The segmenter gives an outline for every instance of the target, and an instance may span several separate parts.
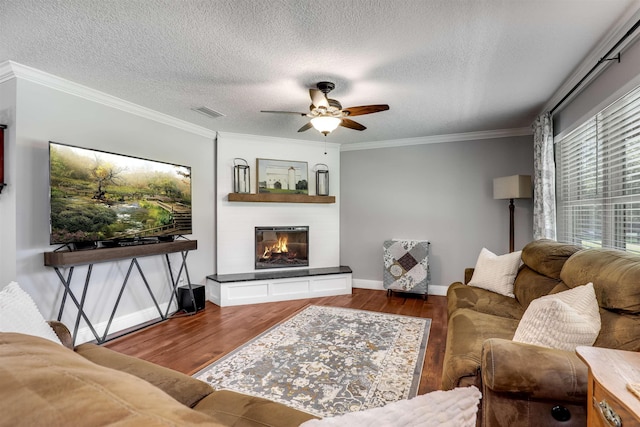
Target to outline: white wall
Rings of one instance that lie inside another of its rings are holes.
[[[217,243],[217,274],[243,273],[255,271],[254,226],[309,226],[309,268],[333,267],[340,265],[340,157],[339,146],[327,143],[325,152],[325,144],[299,140],[221,133],[217,139],[217,202],[216,229]],[[318,163],[328,164],[330,180],[330,195],[336,196],[336,204],[276,203],[228,202],[228,194],[233,191],[233,160],[237,157],[245,159],[250,166],[251,180],[251,192],[256,193],[257,180],[256,171],[256,158],[301,161],[308,163],[309,177],[309,194],[315,195],[315,175],[313,168]]]
[[[508,253],[509,231],[508,200],[493,200],[493,178],[518,174],[533,175],[533,145],[532,136],[511,137],[342,152],[341,157],[342,180],[341,241],[341,262],[353,269],[353,287],[382,288],[382,245],[385,240],[395,238],[431,241],[430,265],[432,278],[429,293],[443,294],[451,283],[462,280],[465,268],[474,266],[481,248],[485,247],[497,254]],[[517,251],[532,239],[532,200],[515,200],[515,246]]]
[[[49,245],[48,166],[48,140],[156,160],[187,165],[192,167],[193,233],[189,238],[198,240],[198,250],[191,252],[188,257],[189,274],[193,283],[206,283],[206,275],[213,273],[215,256],[214,245],[214,147],[213,134],[209,137],[199,135],[134,114],[20,78],[2,84],[17,84],[15,100],[16,118],[11,130],[13,134],[8,147],[10,162],[16,168],[10,171],[9,194],[0,194],[0,203],[7,203],[2,209],[3,216],[8,208],[15,212],[16,222],[2,220],[3,236],[15,229],[16,243],[3,241],[3,246],[8,243],[12,245],[7,251],[15,250],[16,256],[14,271],[3,272],[4,281],[15,279],[34,299],[46,318],[56,318],[63,288],[53,269],[43,265],[43,253],[57,248]],[[95,324],[107,321],[129,265],[128,260],[98,264],[94,266],[86,302],[86,312]],[[158,316],[152,301],[140,276],[134,269],[124,294],[111,333]],[[167,270],[164,263],[164,257],[157,256],[138,259],[148,281],[161,303],[167,303],[170,295]],[[77,267],[74,272],[73,289],[80,294],[87,267]],[[62,319],[67,325],[74,325],[76,310],[67,310]],[[174,254],[170,257],[176,273],[181,259],[180,254]],[[82,335],[86,339],[94,339],[88,335]]]
[[[15,140],[16,102],[16,81],[14,79],[0,83],[0,123],[9,126],[5,131],[5,142],[4,153],[5,161],[4,166],[5,182],[10,184],[4,188],[0,196],[0,243],[0,288],[16,278],[16,241],[17,237],[16,226],[16,193],[15,188],[16,166],[16,158],[14,146],[10,143]]]

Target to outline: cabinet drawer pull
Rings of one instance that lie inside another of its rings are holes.
[[[622,427],[622,421],[619,415],[615,411],[608,403],[605,399],[598,403],[594,397],[593,403],[596,408],[600,414],[604,421],[606,421],[607,425],[613,427]]]

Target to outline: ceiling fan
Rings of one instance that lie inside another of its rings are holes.
[[[389,110],[389,106],[385,104],[371,105],[343,108],[339,101],[327,97],[328,93],[335,88],[335,83],[325,81],[317,83],[317,89],[309,89],[311,99],[310,112],[308,113],[285,111],[277,111],[263,110],[260,112],[271,113],[296,114],[310,118],[310,122],[301,127],[297,132],[303,132],[313,127],[326,136],[339,126],[360,131],[367,129],[363,125],[350,119],[349,117],[379,112]]]

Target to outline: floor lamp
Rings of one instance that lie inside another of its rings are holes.
[[[531,176],[527,175],[514,175],[510,176],[497,178],[493,179],[493,199],[506,199],[510,200],[509,205],[510,217],[509,240],[509,251],[514,252],[514,199],[524,199],[532,197],[532,187]]]

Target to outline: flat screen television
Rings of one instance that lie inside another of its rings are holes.
[[[192,234],[191,184],[191,167],[79,147],[49,141],[50,220],[50,244],[75,244],[79,247],[112,246],[122,242],[149,242],[161,240],[172,240],[174,236]]]

